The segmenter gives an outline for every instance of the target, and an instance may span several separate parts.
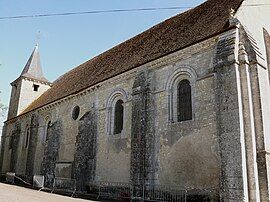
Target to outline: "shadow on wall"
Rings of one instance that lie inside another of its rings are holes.
[[[219,161],[217,153],[211,145],[216,145],[216,141],[214,136],[208,135],[204,135],[194,134],[196,135],[191,135],[180,138],[171,146],[163,144],[160,150],[159,159],[160,164],[161,168],[159,174],[160,181],[164,184],[178,185],[186,188],[213,189],[217,188],[219,184]]]

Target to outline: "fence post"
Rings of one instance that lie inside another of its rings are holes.
[[[53,193],[53,192],[55,188],[55,178],[53,178],[53,185],[51,193]]]
[[[145,201],[145,192],[146,188],[145,190],[145,184],[143,184],[143,188],[142,199],[143,202]]]
[[[74,183],[73,193],[72,193],[71,197],[73,197],[76,192],[76,179],[72,179]]]

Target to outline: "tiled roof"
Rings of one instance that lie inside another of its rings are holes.
[[[221,32],[227,28],[230,11],[230,9],[237,10],[241,4],[243,0],[209,0],[197,7],[175,16],[130,39],[115,47],[84,63],[72,70],[62,76],[53,83],[53,87],[51,88],[29,106],[23,113],[26,113],[58,100],[72,94],[79,92],[91,86],[132,69],[149,62],[179,50],[215,35]]]

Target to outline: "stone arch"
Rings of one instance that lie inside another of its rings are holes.
[[[127,94],[125,90],[121,88],[117,88],[119,89],[114,90],[110,95],[107,100],[106,104],[106,108],[110,107],[111,106],[113,101],[119,97],[121,97],[122,98],[124,102],[126,102],[128,98]]]
[[[197,78],[197,76],[196,72],[192,67],[188,66],[181,66],[175,71],[171,74],[167,81],[166,85],[166,89],[168,97],[168,120],[171,124],[178,121],[177,114],[177,91],[179,83],[183,80],[187,80],[189,81],[191,86],[192,104],[192,109],[194,109],[194,105],[195,99],[195,86]],[[193,111],[193,116],[192,116],[194,119],[194,110]]]
[[[115,106],[118,101],[121,100],[123,101],[123,108],[124,106],[123,113],[123,132],[125,129],[125,122],[126,112],[125,107],[127,100],[127,93],[122,89],[115,89],[110,95],[107,101],[106,105],[107,113],[107,117],[106,121],[107,125],[107,133],[108,135],[112,135],[114,132],[115,112]]]

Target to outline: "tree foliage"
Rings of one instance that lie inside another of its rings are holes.
[[[7,116],[7,112],[8,108],[1,102],[1,98],[0,101],[0,137],[2,133],[3,122],[6,120]]]

